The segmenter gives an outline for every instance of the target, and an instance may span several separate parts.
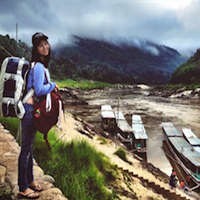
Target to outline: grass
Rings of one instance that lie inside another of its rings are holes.
[[[1,116],[0,117],[0,122],[4,127],[5,129],[9,130],[12,135],[16,137],[17,136],[17,132],[20,120],[18,118],[14,118],[8,117],[10,118],[5,118]]]
[[[200,88],[200,85],[198,84],[194,85],[194,84],[189,85],[177,84],[174,85],[170,84],[166,84],[164,87],[164,89],[176,90],[181,88],[185,90],[192,90],[198,88]]]
[[[106,140],[106,139],[102,137],[98,137],[97,140],[101,142],[101,144],[105,144],[104,145],[108,144],[108,140]]]
[[[67,198],[76,200],[77,199],[88,200],[99,199],[113,199],[113,192],[106,189],[106,182],[109,180],[114,180],[115,174],[115,169],[111,165],[107,157],[102,154],[98,152],[85,141],[72,141],[69,143],[65,143],[59,142],[53,147],[51,151],[47,151],[47,150],[44,144],[40,144],[40,146],[35,148],[34,152],[37,161],[44,171],[48,174],[53,176],[56,181],[56,186],[60,188],[63,192],[63,193]],[[55,134],[49,133],[49,139],[51,143],[56,139],[54,138]],[[36,137],[36,143],[43,143],[40,138]],[[110,169],[114,169],[112,171],[110,174]]]
[[[71,79],[68,79],[64,80],[56,80],[57,85],[61,88],[68,87],[76,89],[84,90],[99,89],[104,89],[106,87],[113,87],[120,86],[117,84],[112,84],[104,82],[95,81],[89,80],[84,80],[76,81]],[[165,84],[167,85],[159,86],[154,86],[157,87],[163,87],[165,89],[171,89],[171,90],[183,88],[186,90],[191,90],[196,88],[200,88],[200,84],[182,85],[184,84]]]
[[[51,175],[55,180],[55,186],[62,190],[63,193],[67,198],[75,200],[110,200],[115,199],[116,195],[114,191],[107,189],[107,183],[110,182],[115,181],[117,176],[117,170],[115,166],[110,164],[109,159],[103,154],[98,152],[84,140],[80,141],[72,141],[68,143],[64,143],[60,140],[57,144],[56,129],[52,128],[48,135],[48,138],[51,146],[56,143],[56,145],[49,151],[41,133],[37,132],[35,139],[34,148],[34,156],[39,166],[43,169],[45,174]],[[0,118],[0,122],[8,129],[12,128],[13,135],[16,135],[19,120],[15,118]]]
[[[129,161],[128,161],[127,157],[127,153],[126,150],[120,147],[116,152],[113,153],[116,155],[126,162],[130,164],[133,164]]]
[[[85,90],[98,89],[102,89],[106,87],[112,87],[113,85],[113,84],[102,82],[97,81],[83,80],[79,81],[75,81],[71,79],[66,79],[68,80],[64,80],[62,81],[56,80],[56,82],[59,88],[69,87],[77,89]]]

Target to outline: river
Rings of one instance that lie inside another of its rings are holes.
[[[189,128],[200,138],[200,100],[191,100],[175,99],[153,96],[149,96],[150,89],[135,89],[113,89],[101,90],[86,92],[80,96],[88,101],[88,105],[67,106],[66,111],[74,114],[86,121],[97,126],[100,126],[101,118],[101,114],[100,110],[102,104],[108,104],[112,106],[113,110],[117,110],[119,105],[119,109],[125,116],[131,126],[131,118],[132,114],[137,114],[141,115],[142,120],[146,130],[148,136],[147,147],[148,148],[147,155],[147,162],[151,163],[162,171],[169,175],[171,174],[171,166],[162,148],[162,142],[164,138],[162,130],[162,122],[172,122],[179,131],[183,128]]]

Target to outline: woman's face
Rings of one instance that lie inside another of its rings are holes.
[[[37,47],[38,53],[39,53],[42,60],[44,60],[44,59],[49,53],[50,48],[49,43],[45,40],[41,40],[38,46]]]

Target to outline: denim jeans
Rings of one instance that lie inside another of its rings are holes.
[[[34,125],[33,116],[33,105],[29,104],[25,104],[25,114],[22,120],[21,119],[22,127],[22,141],[21,150],[18,161],[18,179],[19,191],[24,192],[27,188],[28,190],[28,184],[29,184],[34,181],[33,170],[33,149],[34,139],[36,131],[36,129]]]

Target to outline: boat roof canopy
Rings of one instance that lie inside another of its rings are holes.
[[[162,125],[166,135],[169,137],[176,137],[174,136],[178,137],[177,136],[181,137],[182,135],[174,126],[171,122],[163,122]]]
[[[196,151],[200,153],[200,147],[198,146],[193,146],[193,147]]]
[[[133,131],[129,124],[125,121],[127,120],[118,120],[117,124],[118,126],[121,130],[121,131],[126,132],[132,132],[133,134]]]
[[[191,145],[194,146],[200,146],[200,140],[191,130],[187,128],[183,128],[182,130],[183,134]]]
[[[136,139],[148,139],[148,136],[147,135],[143,124],[132,124],[132,128],[134,132],[134,135]]]
[[[113,112],[115,113],[115,116],[117,120],[125,120],[125,118],[122,112],[120,110],[119,112],[117,111]]]
[[[140,115],[132,115],[132,124],[142,124],[143,123]]]
[[[108,118],[115,119],[115,116],[111,106],[109,105],[102,105],[101,108],[101,114],[102,118]]]
[[[121,129],[121,131],[126,132],[133,132],[132,128],[130,126],[126,120],[122,112],[120,110],[119,112],[117,111],[113,112],[115,113],[115,116],[117,120],[116,122],[119,129]]]
[[[146,130],[145,129],[140,115],[132,115],[132,128],[134,132],[135,139],[148,139],[148,137],[146,133]]]
[[[195,150],[194,149],[183,137],[169,137],[169,140],[179,153],[181,154],[195,166],[198,167],[200,167],[200,153]]]

